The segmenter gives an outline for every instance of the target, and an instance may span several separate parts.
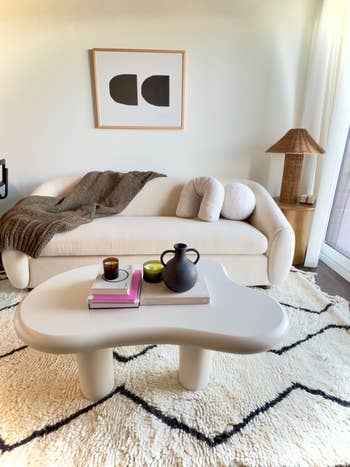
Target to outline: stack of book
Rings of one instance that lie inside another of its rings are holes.
[[[88,305],[89,309],[105,309],[128,308],[137,308],[140,304],[140,293],[142,281],[142,271],[138,268],[135,269],[130,265],[125,267],[121,270],[119,275],[121,280],[107,281],[103,279],[103,273],[100,272],[93,283],[88,296]]]

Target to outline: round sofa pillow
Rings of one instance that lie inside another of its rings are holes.
[[[251,215],[255,208],[256,202],[255,196],[252,190],[246,185],[242,183],[234,182],[225,186],[225,194],[223,206],[221,211],[221,215],[225,218],[233,220],[243,220],[247,218]]]

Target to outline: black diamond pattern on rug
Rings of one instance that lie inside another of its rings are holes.
[[[281,402],[294,391],[300,390],[312,395],[317,396],[346,408],[350,408],[350,401],[345,400],[338,398],[319,389],[311,388],[299,383],[293,383],[271,400],[258,407],[246,415],[241,422],[233,424],[231,430],[223,432],[213,438],[207,436],[198,430],[179,420],[175,417],[169,416],[162,411],[139,396],[130,391],[123,385],[118,386],[109,394],[98,401],[94,402],[53,424],[49,424],[38,430],[33,431],[30,435],[23,439],[11,444],[6,443],[0,436],[0,452],[9,452],[40,437],[46,436],[58,430],[67,425],[72,421],[107,401],[117,394],[124,396],[139,406],[148,413],[154,416],[163,423],[172,429],[180,430],[205,443],[209,447],[213,448],[223,443],[233,436],[239,433],[251,422],[260,415],[271,409]]]
[[[346,409],[350,409],[350,401],[335,396],[318,388],[313,388],[298,382],[293,382],[272,398],[258,406],[245,415],[240,421],[232,424],[230,428],[215,436],[211,437],[183,422],[176,417],[167,414],[159,408],[148,402],[142,397],[127,389],[124,384],[118,386],[109,394],[98,401],[87,405],[54,423],[46,425],[20,440],[13,443],[7,443],[0,435],[0,452],[10,452],[19,447],[27,444],[34,440],[51,434],[59,430],[74,420],[93,410],[102,404],[106,403],[113,397],[119,395],[126,398],[135,404],[170,428],[181,431],[212,448],[216,447],[244,430],[247,425],[268,411],[277,408],[278,404],[290,396],[296,391],[300,391],[310,396],[321,398],[331,403],[336,404]],[[342,325],[331,323],[312,333],[308,334],[303,338],[277,349],[272,349],[267,352],[280,356],[316,337],[332,330],[341,332],[350,330],[350,325]],[[158,345],[149,345],[137,353],[127,356],[115,350],[113,352],[114,359],[120,363],[127,363],[146,355]],[[337,303],[329,302],[320,310],[315,310],[286,303],[280,302],[282,306],[314,315],[320,315],[327,312]],[[0,355],[0,359],[8,358],[28,348],[25,344]],[[19,302],[2,307],[0,312],[18,306]]]

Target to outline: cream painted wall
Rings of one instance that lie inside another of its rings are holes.
[[[264,150],[298,121],[310,41],[318,0],[223,0],[212,1],[110,0],[20,0],[0,0],[1,11],[0,24],[0,155],[7,158],[10,174],[10,198],[0,202],[1,212],[13,201],[26,194],[38,183],[54,176],[106,169],[126,171],[132,169],[161,171],[170,175],[202,175],[250,177],[263,183],[274,195],[279,191],[283,159],[278,156],[265,156]],[[94,128],[88,50],[94,47],[158,48],[187,50],[187,58],[185,131],[152,130],[103,130]]]

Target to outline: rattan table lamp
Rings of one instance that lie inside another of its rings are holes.
[[[285,153],[285,158],[283,176],[280,197],[280,202],[291,203],[296,203],[298,198],[300,181],[303,161],[304,153],[315,154],[321,154],[325,152],[323,148],[315,142],[306,129],[300,129],[299,128],[289,130],[284,136],[266,151],[266,153]]]

